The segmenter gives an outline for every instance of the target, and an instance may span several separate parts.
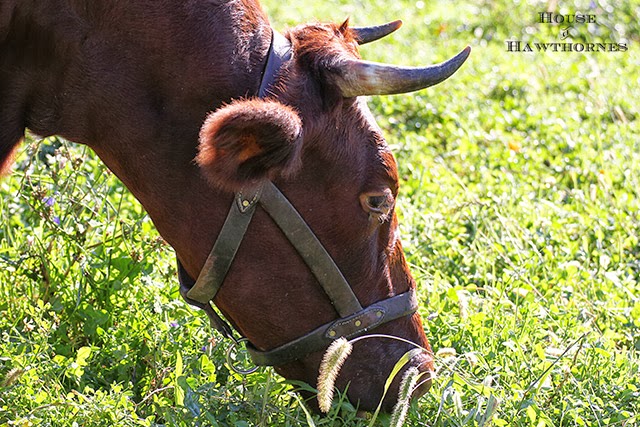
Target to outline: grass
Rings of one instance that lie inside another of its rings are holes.
[[[361,49],[366,59],[414,65],[436,62],[470,44],[473,56],[452,81],[416,94],[370,99],[371,106],[398,158],[402,183],[399,210],[404,247],[419,286],[426,331],[438,356],[438,377],[431,392],[412,405],[406,425],[453,426],[640,426],[640,113],[637,101],[640,97],[640,3],[626,0],[615,6],[605,0],[562,2],[560,13],[596,13],[598,25],[574,25],[574,42],[627,41],[627,52],[571,53],[507,53],[505,40],[548,42],[559,40],[559,26],[536,23],[536,14],[547,9],[547,2],[388,2],[354,1],[285,3],[268,0],[263,2],[277,29],[311,20],[342,20],[348,15],[357,26],[403,18],[405,25],[398,33]],[[0,426],[235,426],[368,426],[339,395],[326,418],[308,414],[295,392],[306,385],[286,383],[269,368],[242,378],[224,365],[225,342],[208,330],[206,317],[184,305],[178,294],[173,255],[137,202],[86,148],[55,138],[27,138],[13,176],[0,182]]]

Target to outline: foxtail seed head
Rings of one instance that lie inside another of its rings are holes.
[[[330,408],[334,393],[334,387],[337,376],[344,362],[352,350],[352,344],[342,337],[333,342],[328,348],[320,365],[318,381],[318,400],[319,408],[323,413],[327,413]]]
[[[409,367],[403,376],[400,386],[398,400],[393,410],[390,422],[390,427],[401,427],[403,424],[409,408],[411,396],[421,375],[417,367]]]

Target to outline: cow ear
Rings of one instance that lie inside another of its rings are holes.
[[[297,113],[290,107],[273,100],[250,99],[236,101],[222,107],[209,115],[201,129],[199,151],[196,161],[209,181],[217,187],[235,192],[266,179],[273,179],[279,176],[292,174],[299,166],[302,141],[302,123]]]

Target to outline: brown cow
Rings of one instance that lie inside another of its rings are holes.
[[[198,278],[237,191],[270,178],[276,183],[324,245],[364,307],[415,287],[400,246],[394,204],[398,189],[397,167],[391,152],[360,95],[400,93],[420,89],[447,78],[465,59],[469,49],[460,54],[455,66],[426,70],[396,69],[359,60],[356,44],[361,35],[346,25],[301,25],[284,34],[292,47],[293,59],[282,66],[266,100],[256,98],[270,47],[272,28],[256,0],[1,0],[0,5],[0,166],[6,171],[26,128],[42,136],[56,134],[91,147],[143,205],[163,237],[176,251],[187,275]],[[214,302],[238,331],[260,350],[272,349],[339,317],[329,299],[296,251],[265,212],[258,208],[231,268]],[[343,368],[337,386],[348,389],[348,397],[363,409],[375,409],[390,368],[411,346],[394,341],[370,339],[359,342]],[[413,313],[380,326],[375,332],[398,336],[430,349],[419,315]],[[275,369],[285,377],[315,384],[322,352],[317,351]],[[429,351],[411,361],[423,371],[433,370]],[[384,407],[389,410],[395,394],[392,389]],[[198,145],[201,124],[209,111],[215,111],[204,124]]]

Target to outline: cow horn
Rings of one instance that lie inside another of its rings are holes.
[[[458,54],[445,62],[425,67],[403,67],[361,60],[347,60],[340,65],[336,71],[336,83],[344,97],[353,97],[363,95],[387,95],[411,92],[426,88],[441,82],[456,72],[465,61],[469,55],[471,48],[468,46]]]
[[[398,29],[402,26],[402,20],[397,20],[389,23],[376,26],[362,27],[352,27],[351,29],[354,33],[357,41],[360,45],[375,41],[384,37],[390,34]]]

